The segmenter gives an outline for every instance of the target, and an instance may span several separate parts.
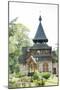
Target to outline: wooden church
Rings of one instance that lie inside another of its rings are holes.
[[[52,59],[52,47],[48,46],[47,44],[48,40],[46,36],[41,22],[42,20],[41,15],[39,18],[39,25],[35,36],[33,40],[34,43],[32,47],[25,47],[23,48],[23,52],[25,52],[24,56],[23,54],[24,58],[21,60],[23,64],[24,65],[20,67],[22,67],[22,72],[24,67],[25,70],[23,71],[30,72],[35,72],[36,70],[40,72],[51,72],[52,73],[53,66]]]

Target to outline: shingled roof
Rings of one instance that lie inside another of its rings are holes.
[[[40,22],[35,36],[33,40],[34,43],[40,42],[38,43],[47,42],[48,42],[48,40],[43,29],[41,22],[42,19],[40,15],[40,19],[39,17]]]
[[[37,43],[33,45],[30,49],[50,49],[52,48],[45,43]]]

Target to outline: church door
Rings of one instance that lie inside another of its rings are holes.
[[[48,72],[48,63],[44,63],[43,66],[43,70],[44,72]]]

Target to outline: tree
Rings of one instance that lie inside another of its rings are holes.
[[[53,63],[58,62],[58,47],[56,50],[52,51],[52,61]]]
[[[17,19],[18,18],[15,19],[9,23],[9,33],[8,31],[9,35],[9,67],[10,73],[16,72],[17,71],[16,68],[17,68],[19,72],[18,62],[19,64],[18,59],[18,58],[21,54],[22,56],[23,51],[22,53],[22,47],[29,46],[30,46],[30,40],[28,36],[29,32],[29,29],[27,27],[20,23],[16,23]]]

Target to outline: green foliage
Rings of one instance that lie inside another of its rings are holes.
[[[39,72],[35,72],[32,77],[33,80],[39,80],[41,77]]]
[[[30,80],[36,84],[36,86],[44,86],[45,82],[45,81],[42,76],[44,74],[37,72],[39,71],[35,72],[33,76],[32,75],[32,80]]]
[[[26,75],[23,74],[25,73],[19,72],[17,72],[15,76],[16,78],[20,78]]]
[[[18,62],[19,64],[18,57],[21,56],[23,54],[22,49],[22,47],[30,46],[30,40],[28,36],[29,30],[29,29],[22,24],[18,23],[16,23],[17,19],[18,18],[15,19],[9,23],[9,33],[8,31],[9,35],[9,73],[17,72],[15,73],[19,72],[19,67]]]
[[[9,84],[9,88],[16,88],[23,87],[21,88],[26,87],[38,87],[43,86],[41,87],[51,85],[57,85],[58,80],[58,76],[57,78],[56,75],[51,74],[51,75],[47,80],[42,77],[41,78],[37,80],[38,79],[33,80],[33,82],[31,82],[31,77],[27,76],[20,76],[22,77],[18,76],[19,75],[23,75],[23,73],[14,73],[10,75]],[[40,75],[44,75],[45,73],[49,73],[47,72],[43,72],[41,73],[40,74]],[[40,72],[35,72],[38,73]],[[16,76],[17,75],[17,78]]]
[[[48,72],[44,72],[42,75],[43,78],[48,79],[50,77],[50,73]]]
[[[58,62],[58,55],[59,51],[58,53],[58,47],[56,50],[52,51],[52,63]]]
[[[45,85],[45,81],[42,79],[36,82],[36,86],[44,86]]]

